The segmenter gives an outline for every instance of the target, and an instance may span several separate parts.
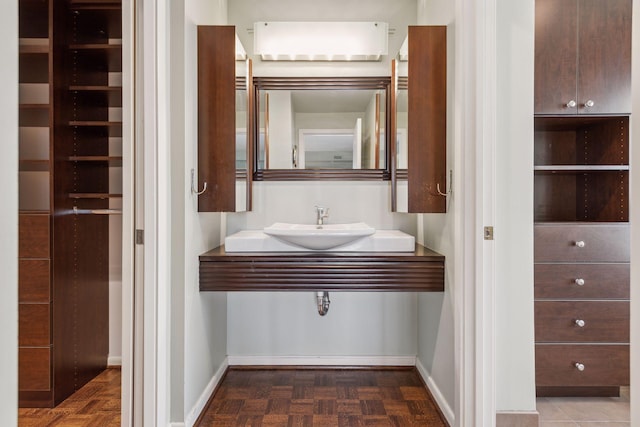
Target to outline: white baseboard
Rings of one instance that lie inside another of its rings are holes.
[[[108,356],[107,362],[107,366],[122,366],[122,356]]]
[[[218,370],[211,379],[190,411],[187,415],[184,423],[175,423],[171,424],[171,427],[193,427],[193,426],[204,409],[211,396],[221,380],[229,365],[229,359],[225,358]]]
[[[416,358],[416,367],[418,371],[428,388],[447,421],[450,426],[453,426],[455,421],[455,413],[454,411],[446,400],[435,382],[419,359]]]
[[[230,366],[335,366],[416,366],[416,356],[228,356],[228,362]]]

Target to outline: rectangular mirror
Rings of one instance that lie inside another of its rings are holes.
[[[342,78],[276,78],[256,77],[254,81],[256,96],[255,163],[256,179],[279,179],[295,170],[295,179],[314,179],[320,175],[328,178],[332,176],[350,179],[366,176],[388,180],[388,121],[390,77]]]

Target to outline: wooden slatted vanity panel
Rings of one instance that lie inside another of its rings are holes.
[[[355,290],[370,291],[424,291],[439,292],[444,291],[444,274],[445,256],[417,244],[414,252],[332,252],[226,253],[223,246],[211,250],[199,256],[200,291],[277,291],[296,290],[351,291]]]

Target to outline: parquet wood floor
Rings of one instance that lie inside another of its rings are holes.
[[[119,427],[121,418],[121,372],[119,368],[108,368],[103,372],[55,408],[50,409],[44,408],[23,408],[19,409],[19,427],[47,427],[51,426],[78,427]]]
[[[422,382],[415,368],[402,369],[262,369],[230,368],[215,394],[208,404],[196,425],[200,427],[251,426],[303,427],[310,426],[345,427],[376,426],[425,426],[442,427],[447,426],[430,394]]]

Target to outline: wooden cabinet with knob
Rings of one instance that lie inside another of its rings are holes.
[[[628,223],[547,222],[536,224],[534,230],[534,262],[536,366],[537,395],[542,396],[575,395],[617,395],[620,386],[629,385],[629,278],[630,260]]]
[[[534,158],[534,264],[536,367],[536,387],[538,396],[575,396],[618,395],[620,386],[629,385],[629,289],[630,285],[629,182],[629,115],[631,111],[631,0],[536,0],[535,47]]]
[[[631,113],[631,36],[632,0],[536,0],[535,59],[535,99],[534,110],[536,114],[555,115],[595,114],[602,115]]]

